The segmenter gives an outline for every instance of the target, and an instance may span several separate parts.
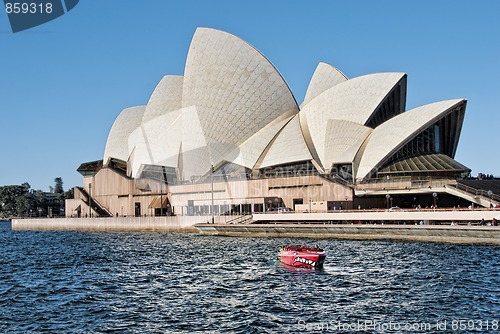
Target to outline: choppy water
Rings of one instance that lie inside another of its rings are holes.
[[[293,270],[282,266],[276,260],[277,248],[290,240],[277,239],[210,237],[191,234],[147,233],[36,232],[11,231],[9,223],[0,223],[0,333],[156,333],[231,332],[240,333],[355,332],[437,332],[441,329],[470,331],[499,329],[500,315],[500,247],[383,241],[313,240],[329,251],[324,271]],[[311,242],[305,239],[293,242]]]

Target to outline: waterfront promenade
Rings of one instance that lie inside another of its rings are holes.
[[[66,230],[89,231],[147,231],[170,232],[191,232],[209,235],[254,237],[289,237],[372,239],[390,239],[463,243],[479,243],[500,244],[500,226],[487,226],[493,219],[500,220],[500,210],[417,210],[397,212],[358,210],[354,211],[299,213],[257,213],[252,215],[226,216],[216,216],[212,225],[210,216],[133,217],[95,218],[55,218],[33,219],[12,219],[12,230]]]
[[[253,214],[253,224],[196,224],[201,234],[227,236],[270,237],[281,237],[292,238],[297,237],[320,238],[371,239],[381,239],[404,240],[435,242],[500,244],[500,226],[488,226],[493,219],[500,220],[500,210],[417,210],[393,212],[383,211],[356,210],[356,211],[301,213],[279,213]]]
[[[458,224],[469,224],[473,225],[478,224],[481,220],[490,221],[494,218],[500,221],[500,209],[490,210],[483,209],[469,210],[437,209],[405,210],[399,209],[399,211],[375,210],[352,210],[321,212],[299,212],[271,213],[253,214],[253,220],[259,222],[333,222],[366,223],[373,224],[387,222],[418,222],[422,221],[437,224],[450,224],[454,222]]]

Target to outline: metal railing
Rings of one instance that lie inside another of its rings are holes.
[[[98,215],[102,217],[111,217],[113,216],[111,212],[94,198],[93,197],[91,198],[88,192],[82,187],[77,187],[80,191],[86,198],[87,199],[83,200],[86,205],[89,205],[89,199],[91,199],[92,209],[97,212]]]
[[[332,175],[318,174],[318,176],[331,182],[335,182],[340,184],[346,187],[348,187],[352,189],[354,188],[354,184],[351,182],[345,179],[340,176],[336,175]]]
[[[493,193],[490,194],[489,191],[484,190],[475,188],[458,183],[459,184],[453,185],[449,185],[464,193],[475,196],[479,197],[483,197],[485,199],[492,201],[500,202],[500,196]]]
[[[253,215],[242,215],[244,216],[239,216],[233,219],[229,220],[224,223],[228,224],[240,224],[245,223],[252,220],[253,219]]]
[[[399,177],[394,177],[386,178],[388,177],[382,178],[373,178],[365,180],[357,184],[361,185],[360,186],[364,184],[369,184],[388,183],[408,182],[412,180],[412,176],[397,176]]]

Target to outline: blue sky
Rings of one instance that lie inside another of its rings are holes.
[[[53,21],[23,32],[12,34],[6,13],[0,13],[0,40],[1,44],[0,79],[0,186],[28,182],[36,189],[48,190],[55,177],[62,177],[65,189],[82,183],[82,177],[75,171],[81,162],[102,159],[107,136],[115,118],[126,107],[146,104],[151,93],[164,74],[182,75],[190,40],[196,28],[201,26],[224,30],[241,38],[256,47],[275,65],[289,85],[298,102],[302,102],[310,79],[318,63],[322,61],[337,67],[350,78],[377,72],[404,72],[408,74],[407,109],[441,100],[468,98],[466,115],[456,159],[473,170],[473,176],[480,172],[500,176],[500,112],[497,101],[500,96],[500,1],[403,1],[399,0],[361,1],[253,1],[82,0],[73,10]]]

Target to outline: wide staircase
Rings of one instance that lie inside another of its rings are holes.
[[[500,179],[485,180],[469,179],[465,179],[463,180],[457,180],[457,183],[448,185],[448,193],[458,196],[485,207],[496,206],[500,204]]]
[[[247,215],[245,215],[237,216],[236,218],[229,220],[224,223],[228,224],[237,224],[252,223],[253,221],[253,215],[251,214]]]
[[[485,180],[469,179],[466,179],[462,180],[458,180],[457,182],[462,185],[467,187],[474,188],[480,190],[487,191],[485,192],[491,191],[493,194],[500,195],[500,179],[489,179]]]
[[[87,205],[89,205],[89,199],[91,200],[91,204],[92,208],[97,214],[100,217],[111,217],[113,216],[111,212],[104,206],[96,200],[90,196],[86,190],[82,187],[77,187],[79,190],[83,195],[82,201]]]

